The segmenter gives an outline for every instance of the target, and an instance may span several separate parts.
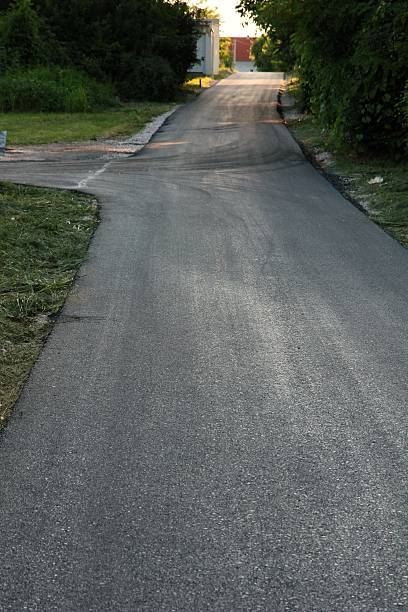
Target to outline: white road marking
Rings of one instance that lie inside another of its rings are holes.
[[[95,171],[89,171],[88,176],[88,177],[82,180],[77,184],[76,188],[80,189],[85,188],[90,181],[95,179],[98,176],[105,172],[108,167],[112,162],[112,160],[108,162],[103,166],[103,167]]]

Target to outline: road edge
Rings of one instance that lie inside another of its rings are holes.
[[[344,198],[367,217],[370,218],[369,211],[355,198],[347,191],[340,176],[338,176],[326,170],[318,161],[315,153],[301,141],[291,129],[287,117],[288,109],[292,110],[295,106],[292,102],[292,97],[288,94],[286,89],[288,81],[285,79],[278,92],[278,97],[277,110],[282,119],[283,123],[290,133],[292,137],[296,142],[307,160]]]

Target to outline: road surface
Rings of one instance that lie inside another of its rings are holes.
[[[242,74],[230,77],[175,114],[139,156],[107,162],[99,160],[1,164],[0,176],[43,185],[78,187],[97,195],[102,205],[102,222],[91,245],[90,256],[0,441],[1,525],[0,610],[61,611],[319,610],[408,610],[407,509],[408,253],[336,192],[305,159],[276,113],[276,96],[281,75]]]

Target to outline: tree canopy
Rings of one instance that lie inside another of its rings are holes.
[[[403,114],[403,102],[408,80],[408,3],[404,0],[344,0],[340,2],[333,0],[240,0],[239,5],[241,12],[252,17],[265,32],[275,50],[275,56],[296,69],[299,75],[305,101],[324,126],[341,140],[371,148],[385,148],[399,152],[406,142],[406,124],[408,120]]]
[[[77,68],[100,80],[112,82],[123,97],[131,99],[163,99],[171,97],[178,85],[184,81],[187,70],[195,62],[197,33],[195,23],[196,12],[181,0],[12,0],[0,0],[0,65],[3,71],[19,65],[23,67],[30,65],[58,65]]]

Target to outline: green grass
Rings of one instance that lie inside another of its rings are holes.
[[[236,70],[228,68],[221,68],[219,73],[213,77],[217,81],[222,80],[228,77],[237,72]]]
[[[120,103],[111,84],[98,82],[77,69],[45,66],[37,66],[26,68],[17,68],[0,74],[0,112],[89,112],[117,107]]]
[[[206,89],[212,86],[218,81],[222,80],[230,76],[234,72],[229,69],[221,69],[219,73],[213,77],[205,76],[198,76],[188,80],[186,82],[182,88],[182,91],[186,93],[199,93],[202,89]]]
[[[15,146],[83,141],[104,137],[106,138],[127,135],[138,132],[147,123],[157,116],[174,108],[174,104],[148,103],[136,103],[113,110],[88,113],[0,113],[0,130],[8,130],[7,146]]]
[[[0,183],[0,426],[18,397],[22,386],[45,341],[50,329],[53,315],[60,310],[70,289],[77,270],[86,257],[89,241],[98,221],[98,209],[94,199],[83,194]]]
[[[203,89],[209,87],[215,83],[215,78],[214,78],[207,76],[198,77],[200,76],[187,80],[185,84],[185,88],[200,88],[200,85]]]
[[[289,127],[297,139],[306,149],[313,156],[324,151],[332,154],[332,163],[324,169],[330,175],[334,175],[339,182],[345,195],[358,202],[367,212],[370,218],[377,223],[404,246],[408,248],[408,161],[396,161],[354,153],[338,147],[319,127],[310,116],[306,116],[302,120],[290,122]],[[376,177],[382,177],[384,182],[377,184],[368,183]]]

